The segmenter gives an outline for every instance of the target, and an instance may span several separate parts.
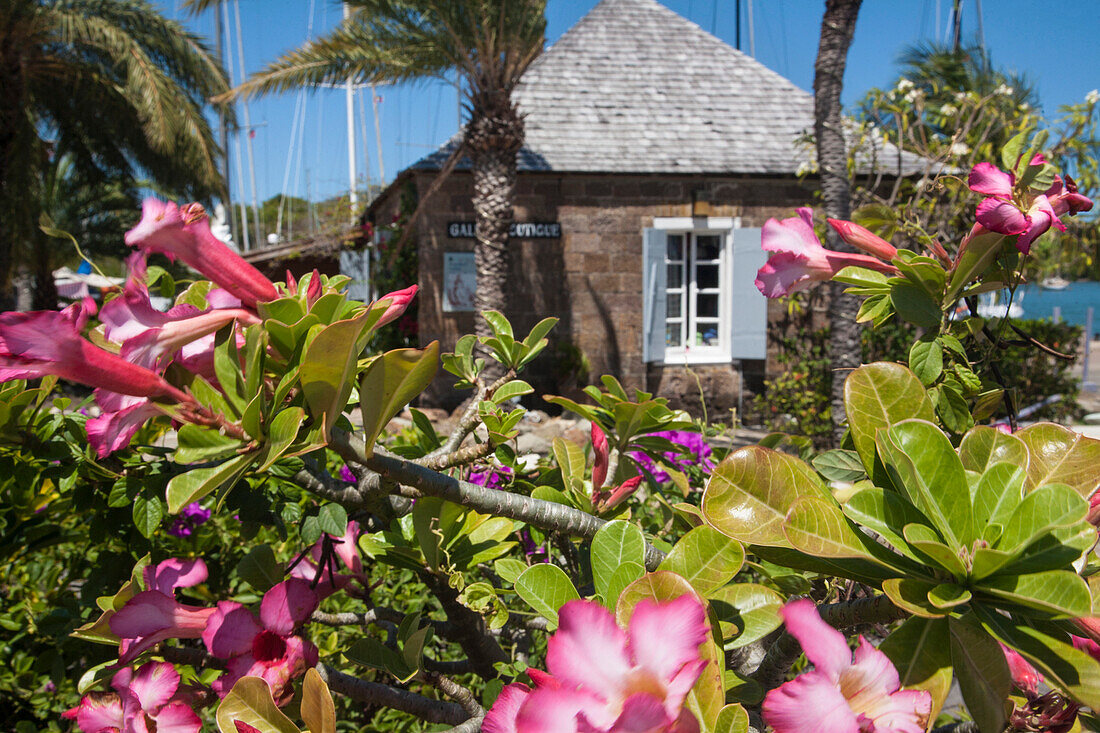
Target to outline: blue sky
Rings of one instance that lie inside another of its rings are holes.
[[[1047,115],[1055,114],[1059,105],[1080,101],[1089,91],[1100,86],[1100,18],[1094,0],[1066,0],[1041,11],[1035,0],[984,0],[983,28],[986,45],[998,65],[1028,75],[1036,86]],[[299,94],[292,93],[250,101],[249,110],[255,133],[253,140],[257,186],[261,200],[282,191],[285,177],[289,193],[319,199],[348,189],[346,118],[343,91],[319,90],[304,96],[304,123],[299,144],[291,145]],[[903,47],[921,41],[946,37],[950,0],[864,0],[845,76],[845,104],[858,99],[869,87],[887,85],[896,75],[895,59]],[[378,88],[383,160],[387,180],[446,140],[458,129],[457,103],[453,87],[440,81],[411,86]],[[810,91],[824,0],[754,0],[755,58]],[[306,38],[311,5],[315,35],[336,25],[342,15],[339,4],[330,0],[240,0],[245,71],[254,72],[283,51],[299,46]],[[662,0],[664,4],[734,46],[734,0]],[[548,0],[548,39],[551,43],[592,8],[598,0]],[[213,10],[193,18],[180,11],[180,0],[154,0],[171,17],[178,17],[213,43]],[[379,165],[369,94],[364,92],[362,101],[369,144],[371,180],[379,182]],[[974,40],[978,31],[977,0],[963,0],[963,30],[965,39]],[[360,136],[357,159],[360,185],[366,183],[363,142]],[[747,3],[743,0],[742,50],[749,51]],[[231,144],[231,166],[236,177],[236,154]],[[247,172],[247,152],[242,140],[241,158]],[[357,108],[356,131],[364,130]],[[232,62],[237,66],[235,29]],[[252,198],[245,175],[246,200]],[[229,3],[230,27],[236,22]],[[242,71],[234,68],[238,82]]]

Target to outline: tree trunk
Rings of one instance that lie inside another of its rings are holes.
[[[493,309],[509,316],[508,291],[509,265],[508,234],[514,218],[513,209],[517,169],[516,156],[523,143],[524,127],[522,118],[509,98],[493,98],[490,113],[474,114],[466,128],[466,145],[471,154],[474,189],[472,202],[475,212],[475,261],[477,290],[474,305],[479,313]],[[483,377],[490,383],[503,374],[504,368],[489,360]],[[479,316],[475,329],[478,336],[491,335],[488,323]]]
[[[861,0],[826,0],[818,54],[815,65],[814,95],[815,99],[815,134],[820,175],[827,216],[836,219],[850,219],[850,190],[847,169],[847,155],[840,101],[847,55],[854,31]],[[833,379],[831,403],[835,443],[839,444],[844,431],[845,415],[843,400],[844,382],[849,372],[860,364],[860,329],[855,320],[858,309],[858,299],[842,293],[843,287],[834,282],[830,307],[831,334],[830,345]],[[855,251],[828,228],[826,245],[831,249]]]
[[[17,194],[10,182],[10,171],[16,150],[23,92],[22,69],[15,42],[8,32],[0,36],[0,87],[3,91],[0,100],[0,311],[12,310],[15,305],[14,287],[12,281],[15,228],[10,218],[15,214],[13,199]]]
[[[39,236],[35,242],[34,259],[34,273],[32,310],[54,310],[58,308],[59,295],[53,275],[51,251],[51,244],[45,237]]]

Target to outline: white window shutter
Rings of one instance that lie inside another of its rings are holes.
[[[646,228],[644,232],[643,275],[643,322],[644,326],[643,355],[645,362],[659,362],[664,361],[666,337],[665,331],[666,309],[666,272],[665,259],[667,244],[667,235],[664,230]]]
[[[756,287],[755,282],[758,270],[766,263],[768,254],[761,249],[761,228],[738,228],[733,230],[733,268],[731,300],[731,356],[735,359],[765,359],[767,355],[767,300]]]
[[[352,278],[347,287],[347,294],[349,298],[366,302],[371,301],[370,282],[370,249],[364,248],[360,250],[345,250],[340,253],[340,273]]]

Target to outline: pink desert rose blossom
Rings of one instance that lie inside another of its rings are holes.
[[[845,636],[824,622],[811,601],[803,599],[789,603],[780,611],[788,631],[799,641],[806,656],[815,668],[769,692],[762,706],[763,719],[779,733],[923,733],[931,708],[931,695],[925,691],[901,691],[898,673],[890,660],[861,637],[853,658]]]
[[[405,311],[418,292],[418,285],[413,285],[406,288],[388,293],[380,297],[376,302],[388,301],[389,303],[381,318],[374,327],[377,328],[389,323],[400,317]]]
[[[307,582],[320,600],[344,588],[355,579],[365,581],[365,576],[357,542],[361,533],[358,522],[353,520],[348,522],[344,535],[338,537],[334,535],[327,535],[335,556],[351,574],[336,573],[330,568],[319,569],[319,565],[323,559],[324,537],[314,544],[309,552],[312,562],[303,558],[289,570],[291,577],[302,579]]]
[[[559,612],[559,627],[548,643],[547,663],[549,674],[532,668],[527,672],[536,685],[533,689],[520,682],[506,686],[483,722],[483,733],[625,733],[636,730],[651,733],[696,733],[700,728],[692,713],[683,707],[684,700],[706,665],[698,650],[709,634],[704,609],[698,600],[688,594],[666,604],[643,600],[636,606],[627,630],[619,629],[610,613],[598,603],[585,600],[569,601]]]
[[[202,635],[203,642],[213,656],[227,660],[226,670],[211,686],[220,697],[225,697],[242,676],[258,676],[266,681],[278,705],[286,704],[293,696],[292,680],[317,663],[319,653],[314,645],[294,634],[295,630],[309,618],[318,605],[318,597],[307,581],[299,578],[291,578],[275,585],[265,593],[261,603],[259,621],[243,604],[227,601],[219,602]]]
[[[593,454],[592,481],[593,492],[601,489],[606,481],[609,465],[609,446],[606,436],[597,423],[591,422],[591,439]]]
[[[897,249],[888,242],[864,227],[849,221],[828,218],[826,223],[833,228],[844,241],[862,251],[888,262],[893,260],[897,255]]]
[[[1013,683],[1017,688],[1029,697],[1035,697],[1038,693],[1038,684],[1042,682],[1044,678],[1032,665],[1017,652],[1003,645],[1000,645],[1005,657]]]
[[[249,308],[254,308],[258,302],[273,301],[279,296],[275,286],[261,273],[214,236],[210,229],[207,215],[201,204],[193,203],[178,206],[173,202],[162,202],[154,198],[146,198],[142,206],[142,220],[124,236],[126,244],[147,252],[158,252],[174,260],[178,258],[207,278],[231,293]]]
[[[181,678],[172,665],[165,662],[149,662],[139,668],[136,674],[130,668],[124,668],[114,675],[111,683],[114,693],[93,693],[84,697],[79,706],[63,713],[63,718],[74,719],[83,733],[119,732],[126,733],[198,733],[201,727],[201,718],[176,695]]]
[[[774,253],[759,271],[755,283],[761,293],[770,298],[780,297],[796,291],[808,288],[812,283],[829,280],[845,267],[858,266],[889,274],[896,274],[897,270],[893,265],[868,255],[836,252],[823,247],[818,239],[813,227],[813,217],[811,209],[804,207],[798,209],[798,216],[783,220],[769,219],[764,225],[762,235],[762,249]]]
[[[146,567],[143,574],[146,590],[135,595],[117,612],[108,621],[111,631],[120,638],[119,661],[124,664],[131,662],[143,652],[168,638],[200,638],[215,609],[180,604],[175,597],[175,589],[195,586],[205,581],[209,573],[203,559],[185,560],[171,558],[155,566]]]

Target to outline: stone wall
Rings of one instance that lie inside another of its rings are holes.
[[[616,375],[626,386],[647,389],[669,398],[676,405],[700,414],[700,384],[709,415],[728,420],[728,409],[738,406],[741,375],[732,365],[711,365],[692,368],[651,366],[643,362],[642,232],[657,217],[741,217],[741,226],[761,226],[767,218],[790,216],[793,208],[811,200],[811,190],[791,179],[754,177],[667,176],[525,173],[518,178],[515,214],[516,221],[559,221],[562,229],[562,239],[514,240],[510,315],[518,333],[523,333],[539,320],[551,314],[561,319],[552,337],[578,347],[591,363],[590,380],[606,373]],[[458,336],[474,331],[474,313],[444,313],[442,309],[443,254],[448,251],[472,251],[473,239],[448,239],[445,225],[456,220],[473,221],[470,174],[456,172],[434,195],[418,224],[421,341],[440,339],[445,350],[451,348]],[[549,350],[529,379],[538,391],[561,393],[576,392],[575,385],[559,385],[554,366],[562,352]],[[746,379],[740,398],[747,401],[761,385],[766,367],[762,361],[745,363]],[[412,173],[412,180],[422,196],[434,178],[434,173]],[[432,390],[430,400],[448,406],[454,401],[443,384]],[[394,203],[383,199],[374,208],[377,223],[385,223]],[[390,188],[388,197],[396,199],[399,186]]]

